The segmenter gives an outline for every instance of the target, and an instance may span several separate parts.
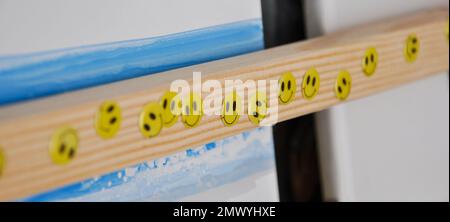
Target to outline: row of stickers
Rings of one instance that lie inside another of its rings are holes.
[[[153,102],[144,106],[140,114],[138,126],[140,131],[144,137],[149,138],[155,137],[161,132],[164,127],[172,127],[181,117],[181,121],[188,129],[197,126],[201,121],[203,115],[202,106],[202,97],[195,93],[190,93],[186,99],[179,99],[178,93],[172,92],[166,92],[159,102]],[[67,164],[75,157],[78,149],[79,139],[77,131],[73,128],[69,126],[58,129],[54,132],[50,142],[49,149],[50,156],[54,163],[59,164]],[[109,139],[115,137],[120,129],[122,118],[121,109],[118,103],[114,101],[106,101],[98,108],[95,118],[95,128],[98,135],[104,139]],[[242,110],[242,99],[236,91],[224,96],[221,119],[225,126],[230,127],[239,121]],[[257,92],[248,99],[248,120],[258,126],[262,120],[266,118],[267,108],[268,110],[266,93]],[[297,91],[297,81],[292,73],[288,72],[280,77],[278,82],[279,88],[278,101],[283,105],[288,104],[295,100],[295,96]],[[309,100],[314,99],[319,92],[320,86],[320,76],[315,68],[310,68],[304,75],[302,80],[301,89],[303,97]],[[335,81],[334,89],[336,97],[340,100],[345,100],[349,97],[352,87],[352,78],[350,72],[343,70],[339,72]],[[366,49],[362,62],[362,71],[369,77],[375,74],[378,64],[378,51],[373,47]],[[407,37],[403,53],[406,61],[412,63],[416,61],[419,55],[420,49],[420,41],[416,34],[412,34]],[[5,164],[5,158],[0,146],[0,176]],[[447,27],[447,41],[448,39],[448,25]]]

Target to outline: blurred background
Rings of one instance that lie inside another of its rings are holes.
[[[243,175],[235,180],[217,184],[213,187],[173,198],[169,196],[161,200],[172,200],[217,201],[231,200],[242,201],[298,201],[302,202],[345,201],[449,201],[449,78],[447,72],[433,77],[357,101],[350,102],[321,112],[280,123],[258,136],[273,135],[273,141],[266,141],[270,150],[267,155],[273,156],[274,162],[268,161],[267,167],[253,174]],[[438,7],[448,7],[448,0],[257,0],[241,1],[215,0],[119,1],[51,1],[0,0],[0,76],[2,66],[11,58],[35,52],[159,36],[252,19],[262,20],[264,48],[270,48],[327,34],[356,25]],[[245,52],[264,49],[257,44],[256,48]],[[250,156],[242,162],[253,160]],[[148,196],[139,198],[150,200]]]
[[[335,107],[316,114],[281,123],[275,127],[275,136],[281,200],[298,201],[449,201],[449,85],[448,73],[443,73],[434,77],[374,96]],[[266,45],[269,47],[318,36],[356,25],[397,16],[437,7],[448,7],[448,0],[403,0],[395,1],[383,0],[379,1],[365,0],[262,0]]]

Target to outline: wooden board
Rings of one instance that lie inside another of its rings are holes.
[[[449,57],[448,40],[444,30],[448,25],[448,9],[438,9],[413,15],[358,27],[320,38],[247,55],[107,85],[85,90],[0,108],[0,145],[3,149],[6,162],[0,181],[0,200],[10,200],[23,197],[102,174],[134,164],[149,160],[222,138],[257,127],[248,121],[244,115],[234,127],[224,127],[219,116],[204,116],[200,125],[188,130],[179,122],[171,128],[163,130],[159,136],[150,139],[142,137],[137,126],[138,118],[142,107],[149,102],[158,102],[163,93],[168,90],[172,81],[179,79],[191,80],[193,71],[203,72],[203,81],[212,79],[224,81],[226,79],[256,80],[260,79],[277,80],[283,72],[291,71],[297,79],[297,88],[301,89],[301,81],[306,70],[312,67],[317,69],[321,78],[321,88],[316,98],[312,100],[303,99],[301,90],[297,90],[295,102],[279,108],[279,122],[310,113],[319,111],[340,103],[334,94],[334,82],[340,70],[347,69],[353,76],[353,87],[349,100],[358,99],[447,70]],[[77,156],[70,164],[62,166],[53,164],[48,151],[50,139],[55,130],[67,124],[78,131],[80,142]],[[104,140],[97,136],[93,126],[95,113],[101,102],[113,99],[121,105],[123,118],[121,130],[114,139]],[[364,75],[361,68],[362,59],[367,47],[376,47],[379,54],[379,62],[376,74],[369,78]],[[420,36],[421,50],[418,60],[414,63],[406,62],[403,53],[406,38],[411,32]]]

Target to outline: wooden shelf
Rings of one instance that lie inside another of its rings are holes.
[[[279,122],[325,109],[343,102],[335,98],[334,87],[337,76],[341,70],[349,70],[353,79],[353,87],[348,101],[365,97],[377,93],[448,70],[449,64],[449,47],[445,29],[448,25],[448,8],[417,13],[409,16],[387,20],[350,29],[319,38],[246,55],[101,86],[0,108],[0,142],[5,158],[3,173],[0,177],[0,200],[14,200],[123,168],[135,164],[150,160],[233,135],[256,127],[245,116],[241,117],[239,123],[231,127],[225,127],[218,116],[204,116],[199,126],[187,130],[180,121],[170,128],[164,128],[159,136],[149,139],[143,137],[137,125],[140,112],[148,102],[158,102],[163,93],[169,90],[171,82],[178,79],[191,80],[193,71],[202,72],[203,81],[213,79],[222,81],[226,79],[257,80],[261,79],[276,80],[285,72],[292,72],[297,80],[297,93],[294,101],[288,105],[279,105]],[[54,165],[49,154],[49,143],[54,131],[63,126],[70,126],[77,130],[80,142],[77,155],[73,161],[66,165]],[[115,138],[104,140],[97,135],[94,126],[95,113],[104,100],[115,100],[121,105],[123,118],[121,129]],[[303,99],[301,89],[302,79],[306,71],[315,66],[321,78],[321,86],[318,95],[312,100]],[[368,78],[363,72],[361,66],[364,53],[370,47],[375,47],[379,54],[379,61],[376,73]],[[403,55],[406,38],[413,33],[419,37],[421,44],[420,53],[416,62],[408,63]]]

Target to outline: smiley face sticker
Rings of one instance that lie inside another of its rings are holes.
[[[100,105],[97,111],[95,121],[95,128],[98,135],[104,139],[108,139],[114,137],[120,129],[122,117],[121,114],[121,109],[117,102],[111,101],[106,101]]]
[[[297,89],[296,80],[292,73],[289,72],[282,75],[279,80],[279,96],[278,96],[280,104],[288,104],[294,100]]]
[[[376,72],[378,64],[378,54],[377,50],[373,47],[367,49],[363,58],[362,63],[362,68],[365,75],[369,77],[373,75]]]
[[[448,44],[449,42],[449,21],[447,20],[446,26],[444,28],[444,33]]]
[[[263,119],[265,119],[267,115],[267,97],[265,93],[260,92],[256,92],[255,94],[250,97],[248,104],[248,117],[250,121],[256,125],[259,125]]]
[[[305,73],[302,84],[302,91],[304,98],[311,100],[312,99],[318,94],[320,87],[320,77],[316,69],[315,68],[311,68]]]
[[[163,110],[159,103],[150,103],[145,106],[144,107],[140,115],[139,120],[139,128],[141,133],[144,137],[149,138],[157,136],[161,132],[163,125],[163,120],[162,116]]]
[[[232,126],[238,122],[240,118],[240,116],[242,109],[242,101],[240,97],[236,92],[237,91],[234,91],[226,96],[225,97],[223,102],[223,106],[221,119],[225,126]]]
[[[405,42],[404,53],[405,58],[407,62],[412,63],[416,61],[420,51],[420,43],[419,39],[416,34],[412,34],[408,36]]]
[[[0,145],[0,175],[1,177],[4,169],[5,163],[5,158],[2,147]]]
[[[347,71],[341,71],[336,79],[335,86],[335,91],[336,97],[340,100],[346,100],[350,94],[351,92],[352,82],[352,78],[349,72]]]
[[[68,163],[73,160],[78,150],[79,139],[76,130],[70,127],[62,127],[54,132],[49,147],[49,152],[51,158],[55,164],[63,165]]]
[[[164,127],[168,128],[172,126],[178,121],[179,115],[181,111],[181,101],[177,95],[179,94],[170,91],[165,93],[161,99],[161,100],[160,104],[163,110],[162,114],[163,122]]]
[[[200,123],[201,120],[203,115],[202,104],[202,99],[198,94],[194,93],[190,93],[189,95],[184,97],[182,101],[182,121],[186,128],[192,128],[196,126]]]

